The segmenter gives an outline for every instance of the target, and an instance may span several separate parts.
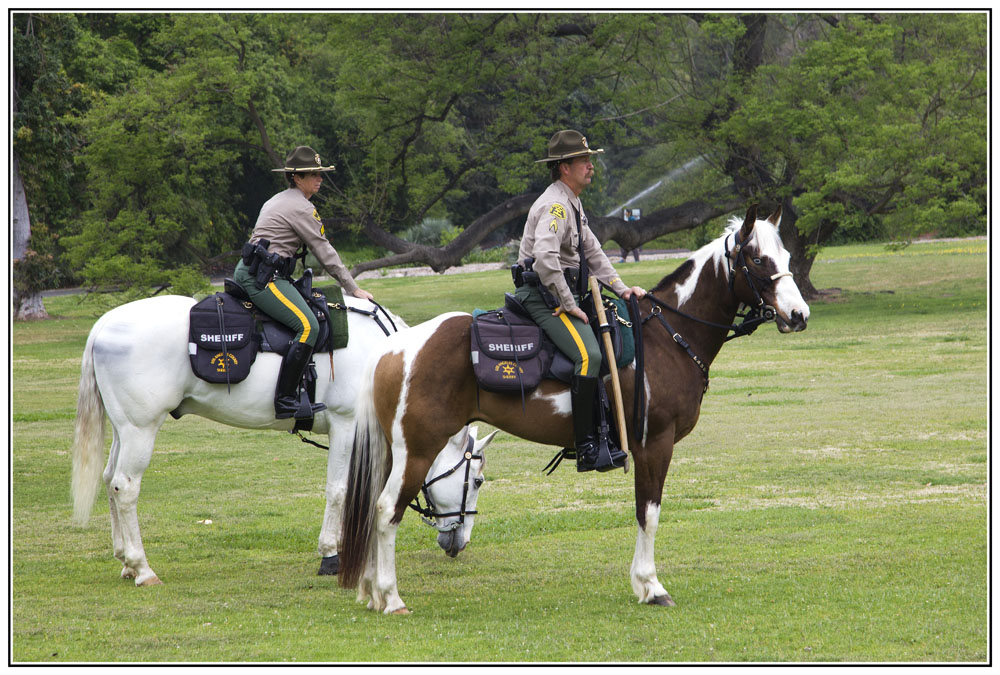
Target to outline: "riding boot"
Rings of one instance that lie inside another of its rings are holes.
[[[326,405],[322,403],[311,403],[307,394],[304,390],[300,392],[300,384],[304,372],[309,363],[313,349],[310,345],[302,342],[293,342],[283,359],[279,373],[275,393],[275,415],[277,419],[284,419],[292,417],[299,419],[307,419],[313,417],[315,413],[326,409]]]
[[[626,456],[610,439],[607,425],[603,424],[600,429],[595,428],[594,419],[595,406],[602,405],[597,395],[598,389],[598,378],[574,375],[571,384],[571,397],[577,465],[578,472],[595,470],[603,472],[622,467]]]

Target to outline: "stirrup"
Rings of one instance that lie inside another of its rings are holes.
[[[290,418],[301,419],[310,419],[314,417],[316,413],[326,409],[326,404],[321,402],[315,403],[311,403],[305,391],[301,391],[298,399],[292,408],[290,397],[285,399],[289,405],[282,404],[282,411],[278,411],[279,399],[275,399],[275,415],[276,419],[286,419]]]
[[[596,439],[590,455],[597,454],[592,463],[581,464],[581,457],[577,456],[577,472],[583,472],[592,471],[605,472],[623,467],[627,455],[613,443],[609,435],[599,434]]]

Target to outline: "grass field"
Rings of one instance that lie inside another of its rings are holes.
[[[401,523],[396,550],[400,592],[413,614],[402,618],[368,612],[331,577],[317,577],[316,541],[324,506],[325,454],[287,434],[236,430],[190,416],[163,425],[138,506],[147,555],[165,585],[141,589],[118,579],[120,565],[112,556],[107,506],[100,498],[88,528],[70,525],[70,450],[80,358],[87,332],[101,310],[85,297],[51,298],[45,303],[54,320],[13,325],[11,493],[11,662],[458,662],[984,662],[990,659],[988,574],[989,514],[987,241],[917,244],[895,254],[875,245],[827,248],[813,267],[816,288],[841,290],[814,304],[808,331],[784,336],[769,326],[726,346],[714,364],[698,428],[678,445],[667,481],[656,546],[659,578],[678,604],[672,609],[637,605],[628,577],[636,533],[631,473],[578,474],[567,464],[548,477],[540,471],[556,450],[501,434],[491,446],[472,544],[456,559],[447,559],[434,542],[434,533],[411,514]],[[505,271],[369,281],[364,286],[412,324],[447,310],[497,307],[510,281]],[[650,287],[680,260],[622,264],[625,281]]]

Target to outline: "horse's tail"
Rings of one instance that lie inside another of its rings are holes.
[[[388,440],[377,418],[374,400],[374,370],[380,358],[376,355],[368,362],[356,406],[354,442],[347,483],[347,490],[342,515],[341,540],[337,546],[340,564],[338,573],[339,585],[345,588],[356,587],[371,555],[375,555],[378,539],[373,536],[376,514],[376,503],[387,481],[392,461]]]
[[[104,442],[105,410],[96,379],[93,354],[95,337],[97,332],[96,326],[88,338],[82,360],[74,438],[72,453],[73,460],[71,485],[74,504],[74,522],[80,526],[87,525],[99,485]]]

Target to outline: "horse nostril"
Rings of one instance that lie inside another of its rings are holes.
[[[800,324],[804,323],[804,318],[802,312],[798,310],[794,310],[791,315],[792,322],[795,324]]]

